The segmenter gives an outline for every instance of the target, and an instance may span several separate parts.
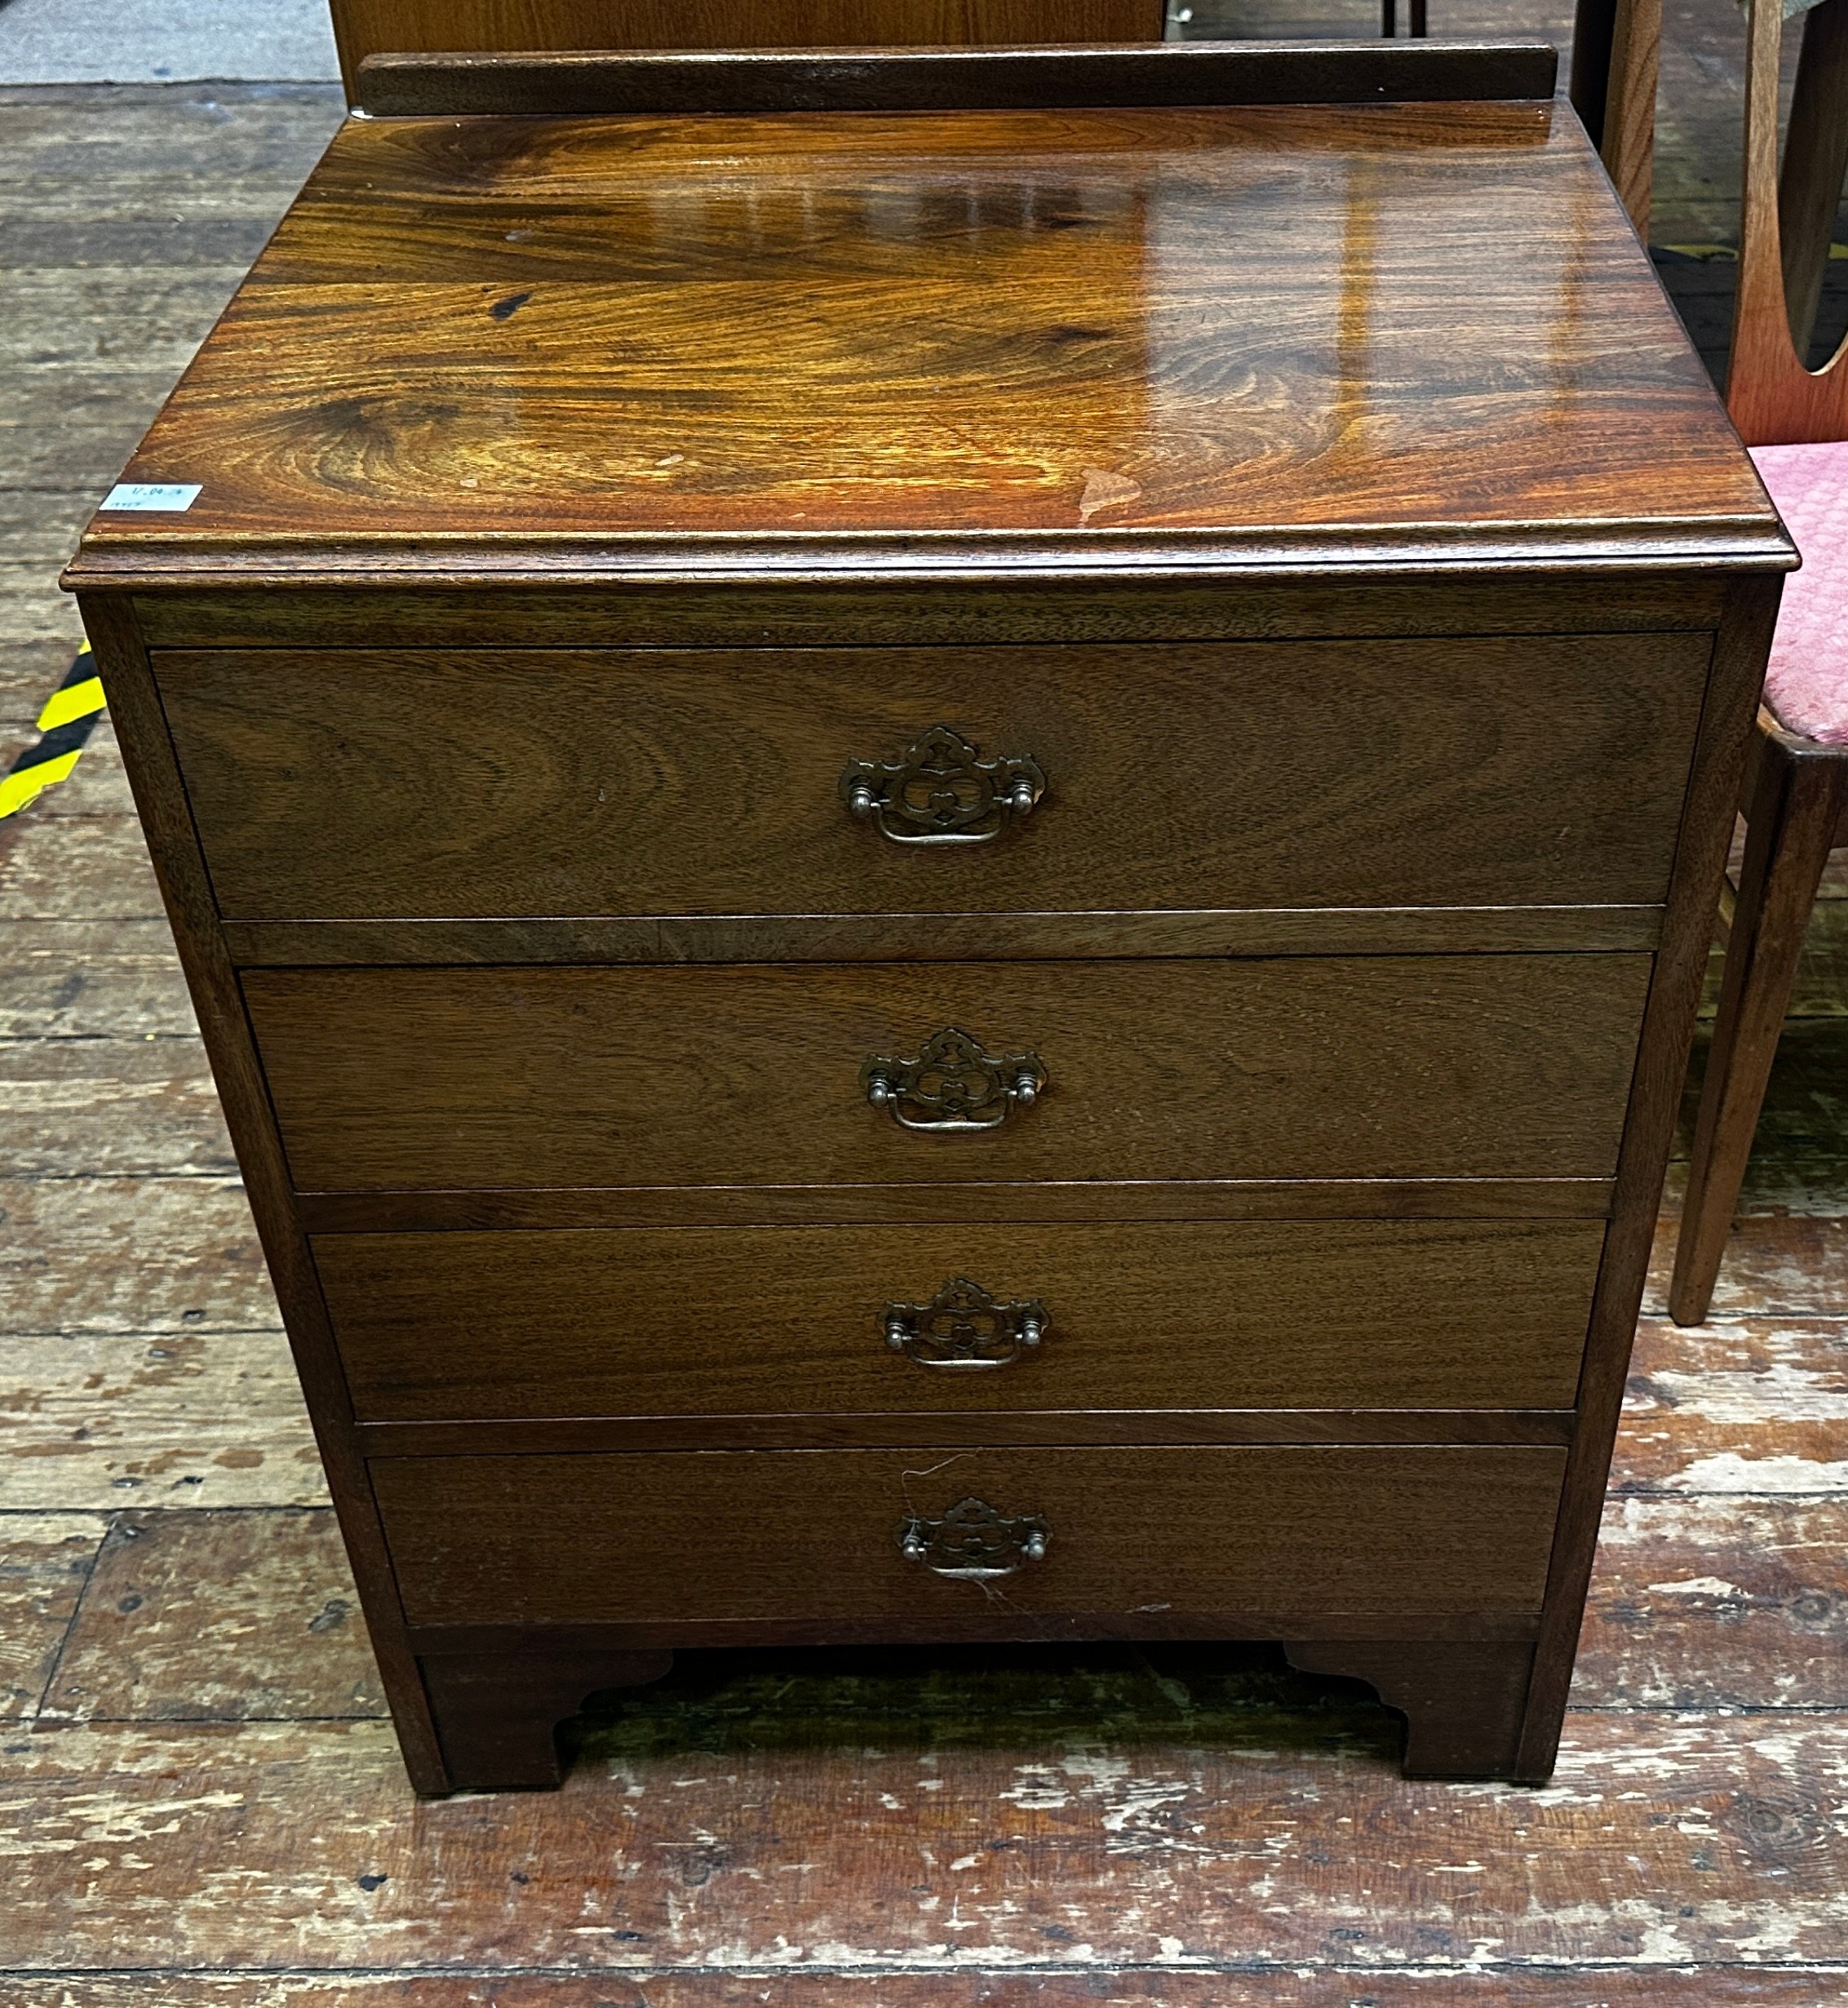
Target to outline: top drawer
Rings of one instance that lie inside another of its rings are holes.
[[[157,652],[153,658],[221,911],[233,920],[1091,911],[1543,904],[1655,904],[1664,899],[1711,647],[1708,635],[1682,633],[1017,648]],[[852,762],[871,763],[875,791],[903,789],[909,807],[854,815],[842,778]],[[981,761],[1030,760],[985,777],[942,740],[904,774],[886,772],[937,726],[953,730]],[[984,811],[984,787],[1039,787],[1027,814]]]

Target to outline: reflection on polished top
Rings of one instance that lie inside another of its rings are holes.
[[[123,477],[202,486],[185,515],[100,515],[79,562],[216,565],[281,547],[388,574],[409,547],[495,546],[620,567],[675,544],[676,564],[813,564],[844,539],[849,562],[1128,565],[1401,555],[1413,547],[1491,556],[1698,552],[1777,561],[1775,520],[1576,122],[1549,103],[681,117],[350,120]]]

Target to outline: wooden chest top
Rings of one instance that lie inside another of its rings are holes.
[[[1389,104],[350,119],[127,470],[127,481],[201,485],[186,514],[98,516],[74,573],[76,583],[260,576],[319,565],[383,582],[445,566],[569,574],[835,569],[973,571],[1455,561],[1788,563],[1773,514],[1575,118],[1551,99]]]

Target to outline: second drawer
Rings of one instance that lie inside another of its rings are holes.
[[[711,967],[264,969],[245,973],[244,991],[296,1185],[304,1191],[584,1186],[911,1186],[979,1182],[1609,1177],[1614,1170],[1651,961],[1643,954]],[[1006,1089],[1031,1075],[1032,1097]]]
[[[320,1236],[313,1249],[361,1421],[658,1416],[923,1414],[980,1412],[1571,1407],[1604,1230],[1599,1221],[1329,1221],[1140,1223],[1086,1227],[955,1226],[620,1230]]]

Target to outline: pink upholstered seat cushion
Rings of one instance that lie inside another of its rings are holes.
[[[1790,730],[1832,745],[1848,746],[1848,440],[1820,444],[1762,446],[1751,449],[1753,459],[1803,557],[1802,568],[1786,579],[1766,680],[1766,703]]]

